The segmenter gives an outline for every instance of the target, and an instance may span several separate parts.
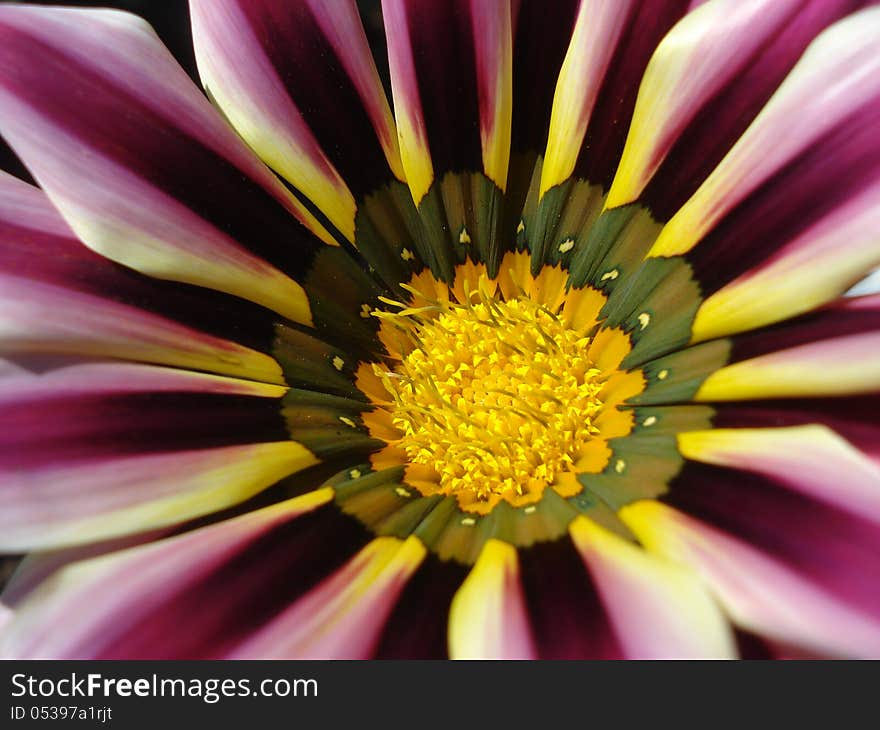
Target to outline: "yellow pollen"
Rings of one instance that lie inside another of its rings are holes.
[[[405,261],[409,261],[415,258],[414,254],[408,248],[404,248],[401,252],[401,258]]]
[[[343,370],[344,365],[344,361],[340,356],[335,356],[332,361],[334,368],[339,371]]]
[[[644,330],[650,322],[651,318],[649,313],[645,312],[639,314],[637,319],[640,324],[640,330]]]
[[[662,369],[657,375],[658,380],[664,380],[668,377],[669,373],[670,372],[666,369]]]
[[[375,363],[372,370],[395,400],[390,409],[393,424],[402,435],[397,446],[406,452],[410,464],[426,466],[436,475],[436,492],[491,506],[501,498],[517,506],[540,500],[543,490],[563,472],[572,471],[585,444],[598,436],[594,420],[603,405],[598,396],[604,385],[600,371],[587,355],[591,340],[581,332],[568,328],[558,315],[541,304],[524,297],[503,301],[494,298],[482,287],[469,293],[464,302],[435,301],[431,306],[373,313],[407,334],[412,346],[393,370]]]
[[[462,244],[471,244],[471,239],[466,229],[467,228],[463,228],[459,236],[459,242]]]
[[[567,238],[559,245],[558,249],[560,253],[565,253],[573,249],[575,242],[573,238]]]
[[[354,469],[349,472],[350,479],[359,479],[362,475],[361,471],[357,469]]]

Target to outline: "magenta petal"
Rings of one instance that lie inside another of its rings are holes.
[[[880,21],[880,9],[874,6],[835,22],[814,39],[759,114],[716,167],[662,229],[650,252],[652,256],[666,256],[689,252],[715,252],[712,262],[716,270],[740,274],[754,259],[754,248],[760,255],[763,246],[746,247],[723,234],[723,229],[746,225],[749,241],[769,240],[772,246],[784,245],[797,230],[803,212],[809,224],[835,204],[868,185],[877,171],[877,146],[872,143],[872,128],[880,100],[880,62],[875,48]],[[726,249],[739,250],[730,259],[721,256],[721,241],[707,239],[717,229]],[[757,212],[761,210],[768,214],[764,220]]]
[[[290,2],[276,0],[203,2],[192,0],[191,7],[194,40],[201,78],[211,95],[245,139],[264,160],[306,195],[350,239],[354,238],[355,201],[402,174],[397,147],[396,128],[353,0],[330,2]]]
[[[11,353],[46,353],[120,357],[281,382],[280,367],[267,356],[236,343],[243,342],[265,351],[272,339],[274,317],[267,311],[238,299],[207,290],[167,284],[144,276],[101,257],[81,244],[42,191],[0,172],[0,351]]]
[[[15,616],[0,635],[0,657],[185,659],[222,657],[337,568],[365,542],[364,533],[330,506],[323,507],[333,494],[324,490],[165,540],[73,564],[54,574],[16,606]]]
[[[751,545],[846,604],[869,615],[880,616],[880,583],[872,579],[880,566],[880,522],[837,507],[781,485],[772,478],[723,468],[689,464],[686,470],[673,484],[664,500],[676,508]]]
[[[301,322],[311,322],[308,304],[296,278],[303,275],[321,244],[296,217],[321,235],[327,236],[288,191],[246,147],[193,84],[143,20],[114,11],[7,6],[0,7],[0,129],[81,240],[99,253],[156,277],[200,285],[250,299]]]
[[[624,652],[604,607],[596,586],[571,541],[565,539],[550,543],[541,543],[520,552],[520,575],[538,656],[547,659],[602,659],[623,658]]]
[[[876,143],[876,119],[880,113],[880,92],[865,97],[861,106],[808,146],[733,209],[696,248],[692,254],[696,271],[707,292],[712,292],[754,267],[783,252],[785,245],[805,234],[825,217],[876,187],[880,178],[880,147]],[[858,244],[860,233],[854,233],[853,244]],[[871,230],[870,218],[864,224]]]
[[[389,537],[378,537],[373,540],[345,565],[294,603],[236,649],[232,658],[275,658],[366,659],[372,656],[383,627],[403,587],[425,557],[425,548],[417,538],[411,537],[404,541]]]
[[[716,63],[711,83],[684,95],[683,106],[687,116],[677,121],[664,151],[662,163],[640,197],[662,221],[670,218],[721,160],[755,117],[794,65],[810,41],[828,25],[866,3],[855,0],[817,0],[788,2],[770,1],[763,3],[732,2],[729,6],[724,22],[714,24],[708,31],[718,33],[704,47],[695,47],[694,68],[701,70]],[[738,24],[739,15],[752,15],[745,24]]]
[[[687,11],[687,2],[680,0],[647,0],[633,4],[598,94],[580,150],[574,173],[577,177],[582,177],[607,189],[610,185],[622,153],[627,132],[641,81],[651,55],[662,38]]]
[[[376,659],[445,659],[448,654],[447,638],[448,612],[454,594],[467,575],[467,567],[454,562],[445,562],[429,555],[403,590],[382,632],[375,654]]]
[[[555,85],[573,27],[579,2],[575,0],[558,0],[548,3],[538,0],[523,0],[515,10],[514,20],[513,73],[513,88],[514,102],[512,126],[512,151],[542,153],[546,144]],[[519,102],[528,99],[527,103]]]
[[[477,59],[474,43],[474,22],[471,12],[471,0],[433,0],[426,2],[407,0],[384,0],[383,5],[393,78],[397,69],[399,82],[395,86],[397,115],[406,114],[416,117],[424,132],[434,170],[438,173],[454,170],[482,170],[482,159],[478,121],[481,117],[481,102],[477,80]],[[396,31],[402,26],[409,41],[409,49],[400,44],[403,34]]]
[[[6,427],[0,437],[0,549],[14,552],[101,540],[181,522],[241,502],[288,475],[318,462],[307,448],[290,440],[279,407],[285,388],[234,379],[144,365],[89,363],[63,366],[43,373],[13,374],[4,378],[1,399]]]
[[[65,368],[39,376],[8,381],[0,398],[7,427],[0,436],[2,462],[7,469],[25,469],[110,456],[159,451],[164,452],[194,448],[284,439],[278,399],[285,391],[279,386],[260,386],[249,382],[139,365],[89,364]]]

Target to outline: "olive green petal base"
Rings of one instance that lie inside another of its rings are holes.
[[[608,444],[613,453],[602,473],[580,475],[579,480],[584,486],[585,492],[593,495],[615,512],[626,505],[637,500],[656,498],[667,491],[669,482],[681,471],[684,461],[677,448],[677,434],[682,431],[703,430],[711,427],[714,410],[703,406],[657,406],[634,408],[634,429],[628,436],[610,440]]]

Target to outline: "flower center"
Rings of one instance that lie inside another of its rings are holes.
[[[392,372],[377,364],[373,369],[393,398],[392,423],[402,435],[397,447],[404,449],[411,464],[422,465],[435,473],[436,491],[492,505],[502,498],[518,506],[539,500],[546,486],[554,483],[559,473],[571,470],[586,443],[600,433],[593,421],[602,407],[600,371],[587,355],[591,338],[567,326],[557,314],[525,296],[502,302],[482,292],[463,304],[445,301],[418,310],[406,309],[394,314],[378,313],[404,330],[414,345]]]

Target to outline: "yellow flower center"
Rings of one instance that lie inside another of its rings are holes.
[[[425,465],[437,474],[437,492],[493,503],[501,498],[518,505],[539,500],[545,487],[575,464],[585,444],[600,432],[593,422],[602,407],[600,371],[587,355],[591,338],[567,326],[557,314],[526,297],[503,301],[481,294],[478,301],[462,304],[446,301],[425,309],[376,314],[396,322],[415,345],[392,372],[378,364],[373,369],[393,397],[392,422],[402,435],[397,447],[404,449],[411,464]]]

